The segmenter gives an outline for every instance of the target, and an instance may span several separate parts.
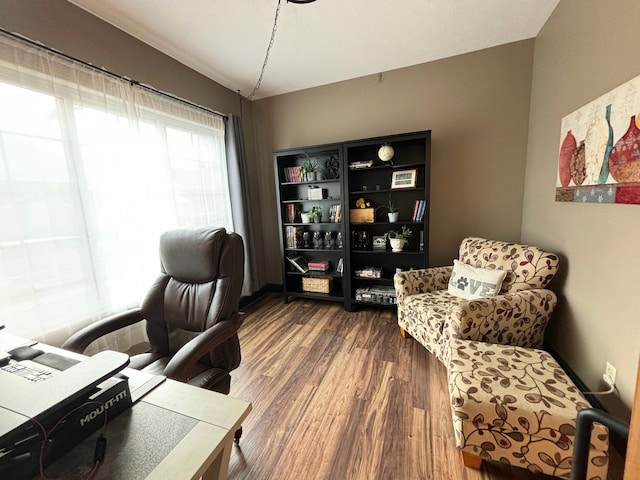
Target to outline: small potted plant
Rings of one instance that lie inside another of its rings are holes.
[[[301,219],[302,223],[311,223],[311,218],[308,212],[301,212]]]
[[[322,210],[320,206],[315,206],[311,208],[311,209],[308,213],[309,217],[316,223],[320,223],[322,218]]]
[[[376,212],[377,211],[387,212],[389,222],[394,223],[398,221],[399,213],[392,200],[391,194],[389,194],[389,199],[387,205],[380,206],[376,208]]]
[[[322,172],[317,160],[314,158],[312,158],[307,155],[307,158],[303,162],[301,167],[307,181],[322,180]]]
[[[413,234],[411,230],[403,224],[400,231],[396,230],[390,230],[385,234],[385,238],[389,240],[393,252],[401,252],[403,249],[405,244],[408,240]]]

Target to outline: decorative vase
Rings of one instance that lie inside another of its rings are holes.
[[[335,244],[334,240],[332,236],[332,232],[328,231],[324,233],[324,246],[326,249],[330,249],[334,248]]]
[[[572,155],[570,165],[571,172],[571,176],[576,186],[580,186],[584,181],[586,176],[585,155],[585,142],[583,139],[580,143]]]
[[[606,184],[609,174],[609,159],[613,146],[613,138],[614,132],[611,123],[611,103],[606,108],[605,118],[607,122],[608,128],[608,138],[600,172],[597,184]]]
[[[389,240],[393,252],[401,252],[403,249],[405,243],[405,239],[397,238],[390,238]]]
[[[609,158],[609,169],[612,176],[618,183],[640,182],[640,131],[636,124],[636,118],[634,114],[631,118],[629,127],[627,131],[616,143],[611,151]]]
[[[563,187],[567,187],[569,185],[571,178],[571,159],[573,154],[577,147],[577,143],[575,138],[570,129],[566,135],[561,146],[559,156],[559,176],[560,182]]]
[[[320,214],[314,217],[314,223],[321,223],[322,217],[322,215]]]
[[[313,248],[315,249],[319,249],[324,248],[323,240],[320,232],[316,231],[313,235]]]
[[[315,181],[318,181],[323,180],[323,176],[322,172],[318,171],[315,171],[314,174]]]
[[[399,212],[389,212],[388,215],[388,219],[390,223],[394,223],[398,221],[399,216]]]
[[[342,249],[343,245],[343,240],[341,231],[336,234],[336,248],[341,249]]]
[[[301,213],[301,217],[302,223],[311,223],[311,221],[310,216],[306,213]]]
[[[303,233],[303,248],[311,248],[311,244],[310,233],[306,231],[304,232]]]

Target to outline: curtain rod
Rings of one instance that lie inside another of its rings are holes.
[[[97,67],[85,61],[76,58],[23,36],[0,27],[0,31],[6,35],[28,44],[60,56],[66,59],[106,74],[118,79],[122,80],[154,93],[184,104],[207,112],[226,119],[228,115],[218,112],[207,107],[202,106],[168,93],[164,92],[135,80],[112,72],[102,67]]]

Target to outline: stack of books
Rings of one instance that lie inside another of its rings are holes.
[[[382,267],[366,266],[365,267],[359,268],[354,270],[354,276],[361,278],[372,278],[377,279],[382,277]]]
[[[287,226],[285,229],[286,239],[286,248],[294,249],[299,248],[303,248],[304,244],[303,238],[304,228],[302,227]]]
[[[301,208],[300,204],[289,203],[284,205],[284,213],[285,223],[295,223],[298,218],[300,211],[301,213]]]
[[[292,167],[285,167],[283,170],[286,182],[302,182],[302,166],[294,166]]]
[[[325,271],[329,270],[329,262],[325,260],[317,260],[315,261],[309,261],[308,264],[308,269],[311,271]]]
[[[367,303],[390,304],[397,304],[397,299],[396,292],[393,286],[366,286],[357,288],[355,296],[356,301],[369,302]]]
[[[335,204],[330,207],[329,213],[330,217],[330,222],[335,223],[340,223],[341,221],[341,205],[339,204]]]
[[[426,208],[426,201],[424,200],[416,200],[414,206],[414,210],[412,220],[414,222],[419,222],[423,221],[424,217],[424,213]]]

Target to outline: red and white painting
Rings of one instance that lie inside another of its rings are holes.
[[[570,202],[640,204],[640,75],[568,115],[562,119],[556,188],[556,201]]]

